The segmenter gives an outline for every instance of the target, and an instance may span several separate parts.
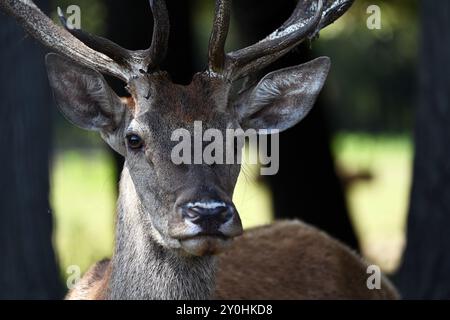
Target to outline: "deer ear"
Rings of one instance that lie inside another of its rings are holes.
[[[46,55],[46,63],[49,81],[57,106],[62,113],[70,122],[79,127],[84,129],[105,132],[113,132],[121,123],[125,112],[125,108],[120,99],[109,86],[103,76],[98,72],[94,70],[80,65],[58,54],[51,53]]]
[[[103,139],[117,152],[123,155],[125,154],[125,145],[122,137],[118,132],[122,129],[125,116],[126,109],[121,100],[109,86],[103,76],[98,72],[94,70],[80,65],[62,56],[52,53],[46,55],[46,64],[49,81],[57,106],[64,116],[72,123],[81,128],[89,130],[99,131]]]
[[[267,75],[254,87],[241,94],[235,105],[243,129],[277,129],[281,131],[285,130],[293,126],[299,122],[308,114],[315,102],[317,97],[323,86],[330,68],[330,59],[327,57],[321,57],[301,65],[272,72]]]

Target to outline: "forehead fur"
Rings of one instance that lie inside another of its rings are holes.
[[[173,83],[167,74],[162,72],[155,74],[147,74],[129,81],[128,89],[134,101],[134,116],[139,117],[146,114],[155,112],[166,117],[173,118],[174,122],[192,123],[194,121],[203,121],[207,122],[216,118],[217,114],[227,113],[229,86],[224,80],[214,77],[209,77],[207,73],[200,73],[195,75],[189,85],[185,86]]]

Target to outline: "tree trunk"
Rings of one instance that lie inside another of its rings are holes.
[[[404,298],[450,299],[450,244],[448,237],[450,226],[450,109],[450,41],[450,2],[446,0],[438,0],[434,1],[422,0],[421,5],[422,22],[420,70],[420,101],[416,114],[414,171],[408,223],[407,246],[404,254],[403,263],[396,277],[397,284]]]
[[[52,246],[52,216],[48,201],[49,189],[49,180],[50,120],[51,96],[48,88],[43,51],[40,44],[28,37],[12,18],[2,15],[0,21],[0,87],[2,88],[0,104],[0,146],[2,153],[0,160],[2,175],[0,182],[0,299],[35,299],[60,298],[62,293],[59,279],[59,274]],[[47,5],[46,1],[36,1],[40,7]]]

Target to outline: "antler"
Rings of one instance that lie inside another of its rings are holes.
[[[154,23],[152,41],[150,48],[146,52],[146,58],[145,62],[153,68],[157,68],[164,59],[166,55],[168,45],[170,26],[169,21],[169,17],[166,5],[164,0],[149,0],[153,15]]]
[[[217,0],[216,3],[214,20],[213,25],[213,29],[210,37],[209,46],[209,66],[210,70],[215,72],[219,72],[223,70],[225,57],[225,53],[224,49],[229,27],[230,19],[231,4],[231,0]]]
[[[150,48],[143,50],[132,51],[123,48],[107,39],[92,35],[79,29],[75,29],[68,24],[62,12],[58,10],[59,17],[67,30],[57,27],[31,0],[0,0],[0,7],[8,14],[16,18],[23,27],[34,37],[47,46],[82,64],[127,81],[138,73],[147,72],[156,70],[166,55],[170,25],[167,10],[164,0],[149,0],[154,20],[153,38]],[[354,0],[300,0],[290,18],[278,29],[261,41],[251,46],[225,54],[224,48],[229,27],[231,0],[216,0],[214,24],[209,43],[209,70],[214,73],[220,73],[231,81],[241,78],[265,67],[285,54],[305,39],[312,38],[322,29],[340,17],[352,4]]]
[[[123,48],[107,39],[90,34],[79,29],[74,28],[68,24],[62,12],[58,9],[58,14],[66,30],[56,25],[30,0],[0,0],[0,7],[8,14],[16,18],[20,24],[26,29],[28,33],[48,47],[82,64],[95,69],[101,72],[110,74],[127,82],[136,74],[156,69],[164,58],[167,48],[169,29],[168,15],[164,0],[150,0],[154,21],[154,26],[152,42],[150,48],[146,50],[131,51]]]
[[[300,0],[290,18],[279,28],[264,39],[257,43],[248,47],[226,54],[222,54],[228,29],[231,0],[216,0],[216,7],[213,30],[211,36],[209,50],[209,68],[211,72],[219,72],[231,81],[244,77],[267,66],[285,54],[304,40],[313,38],[320,30],[336,20],[351,6],[354,0]]]

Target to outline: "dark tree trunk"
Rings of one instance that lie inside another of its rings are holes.
[[[300,123],[293,128],[280,134],[280,169],[277,175],[267,177],[273,193],[274,209],[276,218],[297,218],[314,225],[334,236],[353,248],[358,249],[358,242],[349,217],[345,198],[341,183],[337,177],[330,148],[330,133],[325,118],[323,102],[319,99],[309,115]],[[234,1],[234,11],[241,35],[247,44],[259,41],[281,25],[290,15],[297,2],[293,1],[282,1],[261,0],[257,1]],[[314,57],[306,43],[276,62],[268,71],[302,63]]]
[[[358,243],[348,213],[346,202],[341,183],[335,172],[334,163],[330,149],[330,134],[324,116],[323,104],[319,100],[311,112],[300,124],[286,132],[280,134],[280,170],[276,175],[267,177],[273,193],[274,209],[277,218],[297,218],[316,226],[355,249],[358,249]]]
[[[170,19],[170,29],[169,48],[165,62],[161,68],[169,72],[173,80],[178,83],[188,84],[194,72],[193,65],[193,56],[192,52],[193,36],[191,20],[192,1],[166,0],[168,10]],[[152,37],[152,14],[147,0],[135,0],[132,6],[127,6],[125,15],[123,1],[116,0],[107,2],[108,14],[108,26],[107,37],[127,48],[132,49],[145,49],[150,45]]]
[[[448,31],[450,27],[450,2],[446,0],[433,1],[421,0],[422,24],[420,70],[420,103],[416,112],[415,151],[413,182],[408,220],[407,245],[402,265],[396,278],[397,284],[404,298],[450,299],[450,244],[449,240],[450,220],[450,87],[450,35]]]
[[[38,43],[26,36],[15,20],[0,14],[0,85],[1,89],[0,110],[0,167],[2,171],[0,182],[0,299],[10,298],[31,299],[60,298],[62,292],[59,280],[59,274],[52,246],[52,216],[48,201],[49,185],[50,114],[52,106],[44,64],[44,52]],[[47,5],[46,1],[36,1],[41,8]]]

